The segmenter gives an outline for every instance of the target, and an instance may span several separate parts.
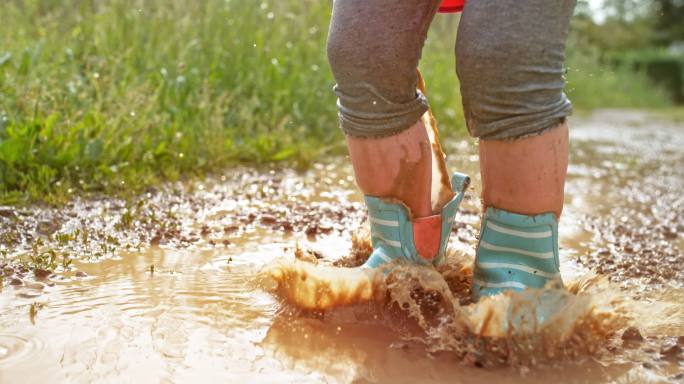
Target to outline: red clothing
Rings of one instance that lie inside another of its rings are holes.
[[[439,12],[446,13],[450,13],[461,12],[463,9],[465,0],[442,0],[442,2],[439,9]]]

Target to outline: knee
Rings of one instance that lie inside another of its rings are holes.
[[[563,118],[571,113],[571,104],[563,92],[564,84],[564,49],[563,41],[552,41],[529,34],[516,38],[487,36],[487,33],[476,34],[465,33],[459,36],[456,46],[456,61],[466,122],[471,135],[485,139],[511,139],[536,134],[558,124]]]
[[[353,84],[364,84],[392,101],[401,102],[414,97],[417,83],[417,77],[416,73],[417,63],[413,55],[394,47],[390,44],[377,44],[377,38],[372,36],[351,34],[338,31],[331,31],[327,43],[327,54],[331,70],[335,79],[339,86],[344,87]]]
[[[421,27],[413,25],[400,17],[395,17],[380,7],[379,2],[362,0],[335,1],[327,44],[327,54],[331,70],[336,83],[334,90],[338,98],[340,124],[346,135],[358,137],[378,137],[394,135],[408,128],[417,122],[428,107],[426,98],[416,90],[418,82],[417,67],[424,38]],[[383,15],[381,20],[375,20],[369,15]],[[424,14],[425,28],[429,20]],[[358,13],[352,10],[366,10]]]
[[[383,57],[372,50],[373,41],[363,39],[371,39],[371,37],[365,36],[357,36],[352,32],[345,30],[341,30],[331,29],[327,42],[327,54],[330,67],[333,74],[337,82],[356,81],[360,80],[373,81],[373,69],[377,66],[382,65]]]
[[[354,60],[355,52],[353,45],[348,39],[346,39],[342,33],[331,30],[327,42],[327,55],[330,67],[335,77],[337,78],[339,73],[352,66],[350,61]]]
[[[458,36],[456,47],[456,67],[462,86],[472,87],[490,84],[499,86],[507,84],[513,86],[531,79],[535,80],[552,81],[562,79],[564,63],[564,44],[546,41],[530,35],[513,38],[509,38],[481,36]]]
[[[418,80],[416,55],[407,54],[406,50],[398,49],[390,44],[378,44],[377,37],[370,34],[358,35],[354,33],[337,31],[333,29],[329,35],[327,45],[327,52],[331,70],[336,82],[334,89],[337,96],[341,128],[348,136],[363,137],[380,137],[393,135],[402,131],[416,123],[428,108],[426,98],[416,90]]]

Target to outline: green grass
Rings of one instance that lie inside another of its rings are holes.
[[[0,7],[0,22],[4,28],[0,38],[0,201],[13,203],[40,200],[50,202],[66,201],[71,194],[84,192],[135,193],[154,183],[228,169],[238,162],[263,163],[286,161],[303,165],[330,153],[343,153],[343,141],[337,123],[332,77],[327,65],[325,43],[331,1],[311,0],[209,0],[197,1],[175,0],[5,0]],[[442,130],[449,134],[464,131],[453,54],[457,17],[438,15],[420,64],[428,82],[429,96]],[[578,107],[660,105],[664,101],[641,77],[597,72],[596,60],[574,57],[570,65],[580,72],[570,72],[571,96]]]
[[[581,110],[588,110],[596,108],[663,108],[673,104],[666,91],[653,85],[644,73],[636,72],[625,66],[612,67],[607,65],[599,65],[598,55],[593,53],[581,53],[570,51],[568,56],[566,92],[573,103],[575,108]]]
[[[201,174],[235,162],[308,161],[340,142],[330,75],[324,51],[329,4],[317,0],[262,3],[250,0],[166,1],[11,1],[2,5],[0,19],[5,31],[0,38],[2,63],[0,67],[0,193],[5,200],[67,197],[70,190],[115,192],[133,190],[164,180],[175,179],[187,173]]]

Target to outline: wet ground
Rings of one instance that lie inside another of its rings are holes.
[[[266,265],[291,256],[298,244],[306,257],[324,264],[353,265],[359,259],[349,258],[352,233],[363,226],[364,209],[345,158],[317,165],[309,171],[238,169],[202,183],[170,185],[129,202],[109,199],[76,200],[64,209],[0,207],[2,287],[0,294],[0,382],[185,382],[189,381],[300,382],[549,382],[684,382],[684,253],[684,127],[631,111],[605,111],[571,121],[572,152],[564,217],[561,223],[562,273],[567,282],[594,270],[607,276],[618,293],[638,304],[628,323],[598,342],[598,349],[539,364],[508,364],[496,368],[421,344],[420,333],[399,312],[390,316],[372,305],[318,313],[300,312],[267,290],[257,277]],[[468,172],[475,180],[459,214],[452,244],[458,253],[471,255],[479,224],[477,155],[471,139],[444,143],[450,169]]]

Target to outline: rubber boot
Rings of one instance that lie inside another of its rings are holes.
[[[469,183],[469,178],[465,175],[458,173],[454,173],[451,180],[451,185],[455,195],[443,208],[441,213],[433,216],[412,219],[408,208],[401,202],[370,196],[365,196],[365,200],[368,210],[371,229],[371,238],[373,250],[369,258],[361,267],[368,268],[377,268],[392,262],[402,262],[423,265],[437,265],[443,262],[449,236],[451,232],[455,215]]]
[[[472,290],[473,298],[476,302],[480,297],[493,295],[509,290],[521,291],[530,288],[543,288],[550,282],[554,282],[556,287],[563,287],[559,269],[558,242],[558,224],[554,214],[550,213],[532,216],[511,213],[500,209],[488,208],[483,218],[474,268]]]

